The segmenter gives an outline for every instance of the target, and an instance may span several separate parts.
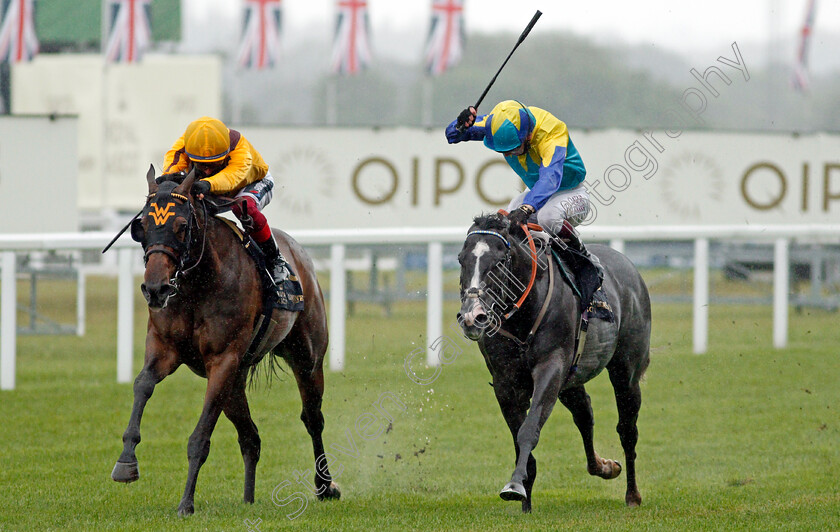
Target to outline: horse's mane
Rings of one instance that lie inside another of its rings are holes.
[[[492,213],[488,214],[482,214],[477,216],[472,220],[478,230],[504,231],[509,229],[509,223],[506,217],[497,213]]]

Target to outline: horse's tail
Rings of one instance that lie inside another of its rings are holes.
[[[288,376],[289,372],[286,369],[284,364],[281,364],[283,357],[273,349],[262,357],[263,359],[256,363],[250,366],[247,379],[249,389],[256,389],[260,380],[264,381],[267,388],[270,388],[274,378],[281,378],[280,371]]]

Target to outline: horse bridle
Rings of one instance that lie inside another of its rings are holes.
[[[509,240],[503,234],[490,230],[475,230],[468,233],[466,238],[475,235],[490,235],[501,239],[505,245],[506,250],[505,257],[492,266],[491,270],[498,268],[502,268],[507,271],[510,271],[512,256]],[[482,300],[487,293],[487,291],[480,287],[469,287],[464,293],[462,300],[467,299],[477,299]],[[510,291],[508,277],[503,275],[505,282],[505,289],[501,292],[506,296]],[[491,304],[485,307],[494,312],[495,307],[498,302],[496,298],[492,298]],[[486,284],[482,282],[482,286]]]
[[[549,289],[544,302],[536,319],[524,341],[499,326],[497,332],[503,336],[514,341],[523,353],[529,348],[535,333],[539,327],[546,313],[551,301],[554,289],[554,269],[549,262]],[[531,274],[528,285],[510,311],[504,314],[502,321],[509,319],[521,306],[530,293],[535,283],[537,267],[537,255],[536,248],[530,229],[542,231],[542,227],[536,224],[527,223],[520,226],[528,239],[532,262]],[[505,258],[497,262],[491,269],[498,267],[504,262],[504,267],[509,273],[512,260],[512,253],[509,240],[500,233],[488,230],[476,230],[468,233],[467,238],[475,234],[491,235],[499,238],[504,242],[506,247]],[[473,287],[466,290],[463,299],[477,299],[482,297],[486,292],[480,288]],[[487,309],[494,313],[495,300]],[[508,276],[503,275],[506,280],[505,289],[509,288]]]
[[[188,221],[185,238],[183,242],[174,239],[168,243],[160,243],[149,246],[143,244],[144,252],[144,266],[152,254],[159,253],[166,255],[175,265],[175,271],[169,283],[177,292],[180,279],[200,263],[204,254],[206,243],[206,222],[203,228],[199,224],[195,209],[187,196],[176,193],[170,193],[169,196],[187,205],[189,210],[187,217]],[[194,226],[198,229],[202,229],[201,251],[198,258],[189,266],[185,267],[190,259],[189,251],[192,245],[192,230]],[[151,204],[151,200],[155,198],[158,194],[150,194],[147,199],[147,207]],[[206,204],[201,200],[205,221],[207,213]],[[174,252],[164,247],[156,246],[170,246]]]

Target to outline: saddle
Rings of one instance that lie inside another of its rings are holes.
[[[605,293],[602,289],[602,285],[597,276],[581,274],[581,262],[589,260],[576,253],[571,248],[561,249],[557,246],[551,246],[551,253],[566,284],[570,286],[579,299],[582,319],[586,320],[594,318],[613,323],[615,319],[613,311]]]

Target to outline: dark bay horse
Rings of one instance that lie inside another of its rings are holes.
[[[532,453],[538,442],[541,429],[551,413],[557,399],[570,410],[582,437],[589,474],[607,479],[616,478],[621,472],[621,465],[615,461],[601,458],[593,448],[593,411],[584,384],[606,368],[615,393],[619,418],[617,430],[625,454],[627,486],[625,500],[628,507],[642,504],[635,474],[637,418],[641,403],[640,381],[649,363],[651,312],[648,291],[639,273],[624,255],[603,245],[586,246],[599,258],[606,272],[602,287],[615,316],[615,322],[591,318],[582,354],[574,369],[575,339],[580,317],[579,300],[569,285],[563,282],[545,241],[537,238],[533,249],[520,228],[512,232],[505,217],[494,214],[476,217],[459,255],[462,305],[458,318],[466,337],[477,341],[493,380],[494,393],[513,437],[516,455],[515,468],[510,481],[499,494],[503,500],[521,500],[523,513],[530,511],[532,490],[537,472],[536,461]],[[512,304],[519,297],[520,308],[511,314]],[[528,279],[533,279],[532,290],[525,292]]]
[[[314,447],[316,493],[320,499],[341,497],[327,466],[322,438],[324,419],[321,408],[324,385],[323,364],[328,338],[324,301],[311,260],[301,246],[285,233],[273,230],[278,245],[299,277],[305,298],[304,311],[296,312],[274,309],[265,350],[250,357],[245,356],[262,310],[262,285],[254,262],[235,233],[223,220],[209,214],[190,192],[195,176],[190,172],[180,184],[173,174],[156,179],[152,166],[146,176],[150,194],[141,218],[132,223],[132,236],[144,246],[146,266],[142,291],[150,307],[144,364],[135,381],[133,409],[123,438],[124,448],[112,472],[113,481],[132,482],[140,478],[135,449],[140,440],[140,424],[143,410],[157,383],[184,364],[208,382],[199,422],[188,441],[188,472],[186,485],[178,510],[180,516],[194,513],[194,496],[198,474],[209,453],[211,435],[222,411],[235,426],[245,467],[244,501],[253,504],[256,466],[260,456],[261,441],[246,399],[247,376],[270,348],[270,358],[283,357],[296,378],[303,406],[301,416]]]

